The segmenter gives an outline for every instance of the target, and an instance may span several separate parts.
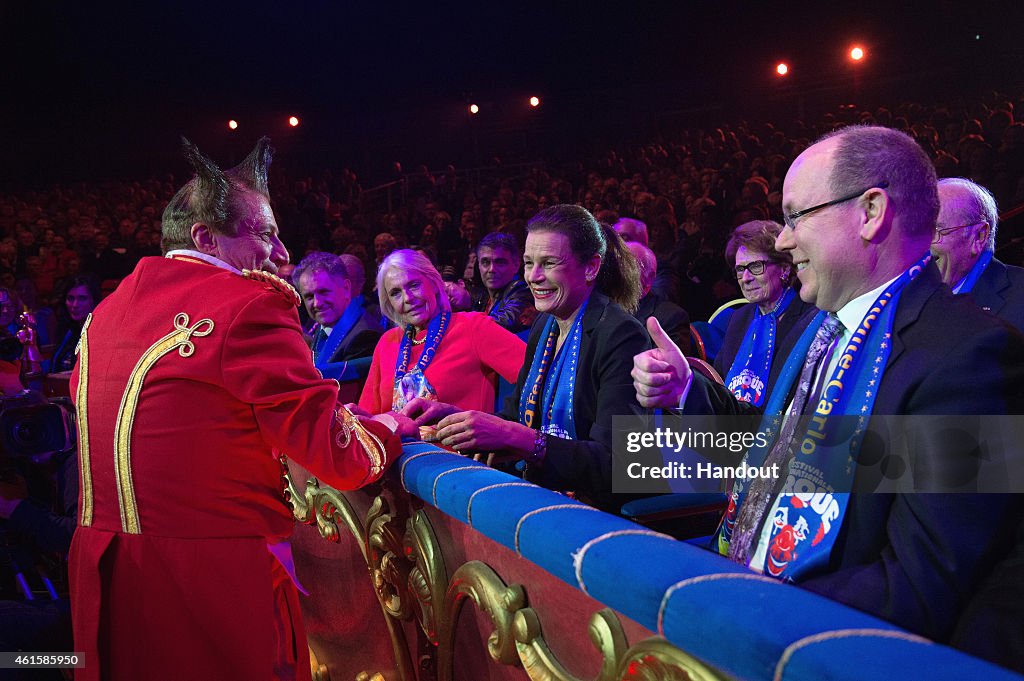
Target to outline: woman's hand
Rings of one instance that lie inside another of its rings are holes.
[[[519,423],[508,421],[497,416],[477,411],[464,411],[447,416],[438,423],[437,437],[442,444],[458,451],[474,450],[491,451],[511,451],[519,455],[525,455],[531,451],[537,432]]]
[[[417,397],[408,402],[400,413],[413,419],[417,426],[432,425],[444,418],[459,411],[458,407],[445,403]]]

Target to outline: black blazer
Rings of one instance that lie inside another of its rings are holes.
[[[947,641],[959,614],[981,581],[1013,545],[1013,534],[1022,516],[1021,499],[1016,495],[982,494],[861,494],[852,494],[827,571],[802,583],[807,588],[939,641]],[[873,408],[873,414],[920,415],[1024,414],[1024,338],[1004,322],[981,310],[967,296],[956,296],[942,283],[937,268],[930,266],[903,290],[894,319],[892,348]],[[696,376],[686,405],[688,414],[710,410],[716,413],[756,413],[756,407],[736,401],[725,389]],[[943,465],[941,442],[932,442],[912,452],[914,471],[933,475]]]
[[[383,334],[383,330],[380,324],[364,311],[360,318],[343,339],[332,356],[327,361],[331,363],[347,361],[358,358],[371,357],[380,338]]]
[[[539,470],[530,468],[527,478],[549,489],[577,491],[596,507],[616,514],[626,498],[614,500],[611,491],[612,461],[612,416],[617,415],[641,415],[647,412],[637,402],[631,374],[634,355],[650,349],[651,344],[645,328],[633,317],[603,294],[594,291],[584,314],[579,363],[573,403],[577,440],[548,437],[546,458]],[[548,315],[542,313],[534,323],[528,341],[526,357],[513,393],[507,401],[502,415],[509,420],[519,421],[519,400]]]
[[[1024,268],[1007,265],[994,257],[976,283],[969,295],[984,309],[1005,320],[1018,329],[1024,331]]]
[[[652,289],[640,302],[637,311],[634,315],[646,328],[646,322],[649,317],[655,317],[663,329],[686,355],[692,355],[690,332],[690,320],[689,315],[685,309],[671,301],[665,296]]]

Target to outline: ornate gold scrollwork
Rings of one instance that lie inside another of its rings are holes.
[[[405,584],[406,577],[397,578],[390,564],[383,566],[379,560],[371,560],[370,547],[397,546],[401,555],[402,538],[389,522],[391,520],[386,503],[382,497],[377,497],[368,512],[365,525],[361,522],[352,506],[340,491],[329,488],[321,488],[316,478],[308,479],[304,493],[300,493],[291,475],[284,473],[285,500],[292,505],[294,517],[300,522],[308,524],[315,522],[322,537],[336,543],[341,541],[340,527],[344,525],[357,541],[360,550],[370,569],[375,591],[379,594],[388,588],[382,585],[393,583],[388,581],[387,576],[399,584]],[[388,615],[385,621],[391,640],[398,676],[401,681],[415,681],[416,676],[402,626]],[[386,614],[391,615],[391,610],[383,599],[379,599]],[[384,679],[378,673],[367,679]],[[387,552],[380,554],[381,559]]]
[[[577,681],[554,656],[543,637],[539,618],[533,608],[524,608],[515,613],[514,624],[514,634],[519,657],[530,679],[534,681]],[[593,615],[589,624],[589,636],[602,657],[601,671],[594,681],[617,681],[616,671],[619,661],[627,650],[626,638],[617,616],[609,609],[603,609]]]
[[[445,601],[445,593],[448,582],[442,552],[426,515],[421,509],[409,519],[405,536],[405,553],[413,563],[407,579],[408,590],[413,599],[412,604],[416,610],[415,615],[425,635],[432,645],[437,646],[439,641],[440,613]]]
[[[711,668],[681,650],[661,637],[653,637],[638,643],[628,650],[620,662],[615,680],[622,681],[721,681],[730,677]]]
[[[395,654],[397,677],[403,681],[415,681],[417,676],[400,620],[416,619],[436,653],[438,681],[454,681],[455,638],[460,611],[468,598],[487,616],[494,628],[488,637],[487,650],[492,659],[506,665],[522,665],[531,681],[580,681],[557,660],[544,638],[538,613],[526,605],[526,592],[520,584],[507,585],[491,567],[481,561],[466,562],[448,579],[441,550],[426,514],[420,509],[407,518],[402,511],[393,511],[383,496],[376,496],[362,523],[343,494],[329,488],[321,489],[315,479],[309,480],[301,495],[288,475],[286,497],[292,503],[295,519],[311,525],[315,521],[322,536],[332,541],[340,541],[340,527],[344,524],[359,542],[371,574],[373,586],[382,607]],[[602,659],[597,681],[716,681],[727,678],[659,637],[647,639],[629,648],[620,621],[614,612],[606,608],[592,615],[587,632]],[[392,676],[366,671],[356,681],[384,681]],[[421,668],[430,661],[420,659]]]
[[[495,628],[488,638],[488,652],[495,661],[508,665],[520,664],[512,629],[514,614],[525,605],[525,591],[521,585],[507,586],[492,568],[479,561],[470,561],[456,570],[452,577],[444,599],[444,614],[439,642],[439,681],[454,681],[454,642],[457,623],[462,606],[467,598],[472,600],[482,612],[488,616]]]
[[[301,493],[291,475],[287,471],[284,475],[285,491],[285,501],[291,504],[294,516],[300,523],[311,524],[315,522],[322,537],[336,543],[340,542],[341,538],[340,526],[344,525],[358,541],[364,558],[366,558],[366,546],[364,526],[358,518],[354,509],[341,493],[331,488],[321,488],[317,479],[313,478],[307,480],[305,492]]]
[[[412,564],[404,555],[404,539],[402,531],[404,524],[395,514],[391,513],[388,504],[382,497],[378,496],[373,502],[367,516],[367,550],[368,562],[374,587],[379,601],[387,614],[399,620],[411,619],[413,612],[411,604],[412,597],[408,590],[408,579]]]

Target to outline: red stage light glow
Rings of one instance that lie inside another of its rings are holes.
[[[779,76],[784,76],[788,74],[789,68],[786,63],[779,63],[776,67],[776,71]]]
[[[288,124],[292,127],[296,127],[298,126],[300,121],[299,121],[298,117],[294,116],[291,116],[288,120]]]
[[[478,114],[480,109],[478,105],[474,103],[469,106],[469,112],[474,115]]]
[[[233,119],[228,121],[228,125],[229,129],[234,130],[238,129],[238,124],[236,120]]]
[[[855,61],[859,61],[863,59],[865,55],[864,49],[858,46],[854,47],[850,50],[850,58]]]
[[[540,102],[539,98],[535,96],[532,96],[529,101],[531,107],[535,107],[539,106]]]

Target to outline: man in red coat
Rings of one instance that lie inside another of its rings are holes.
[[[176,194],[163,214],[163,258],[145,258],[84,324],[71,385],[78,412],[81,494],[79,527],[71,544],[70,569],[75,649],[85,653],[86,668],[78,670],[80,679],[237,679],[309,678],[308,656],[286,542],[294,523],[282,496],[282,465],[275,453],[288,454],[327,484],[348,490],[375,481],[400,451],[397,419],[386,415],[378,420],[359,420],[337,403],[338,383],[320,378],[302,338],[297,313],[298,293],[272,273],[288,261],[267,196],[266,171],[272,153],[265,138],[239,167],[223,172],[188,143],[185,149],[197,175]]]

